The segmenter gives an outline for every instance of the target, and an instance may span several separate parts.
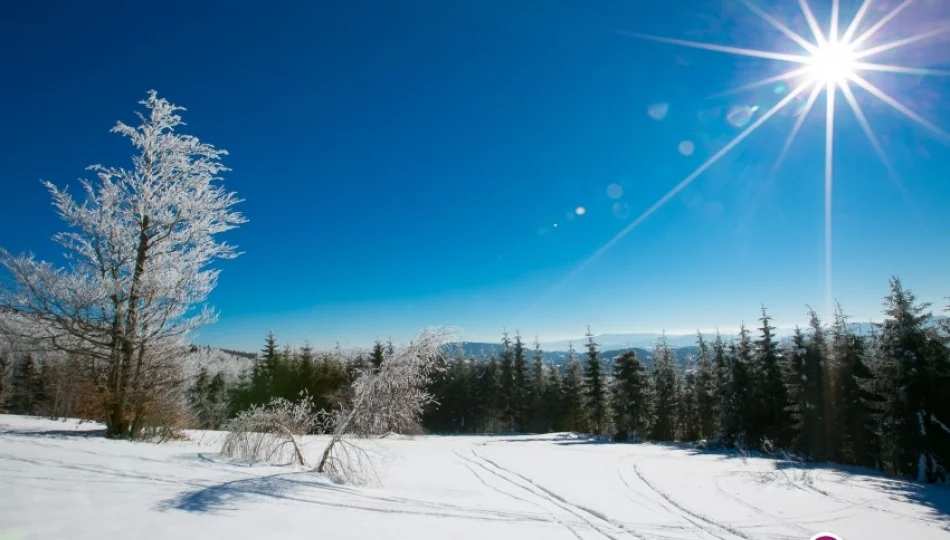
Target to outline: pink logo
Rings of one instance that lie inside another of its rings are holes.
[[[810,540],[842,540],[840,537],[831,533],[819,533],[811,538]]]

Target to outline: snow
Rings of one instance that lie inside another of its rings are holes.
[[[217,455],[223,433],[191,431],[189,441],[155,444],[102,439],[102,425],[0,415],[0,539],[86,539],[191,537],[206,540],[245,538],[314,538],[343,539],[385,538],[438,539],[588,539],[697,540],[805,539],[826,530],[846,539],[947,538],[950,527],[950,491],[941,486],[923,486],[852,468],[804,465],[725,453],[697,453],[684,445],[606,444],[567,434],[508,437],[389,437],[365,443],[377,464],[378,482],[368,486],[345,486],[298,467],[228,462]],[[322,448],[324,437],[307,437],[305,450],[313,461]]]

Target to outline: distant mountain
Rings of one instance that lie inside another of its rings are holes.
[[[653,350],[651,344],[650,348],[638,347],[628,347],[606,350],[601,347],[601,356],[609,366],[618,357],[624,353],[631,350],[635,351],[638,357],[651,370],[653,366]],[[502,345],[494,343],[472,342],[462,342],[462,349],[466,357],[484,359],[490,357],[493,353],[497,356],[501,353]],[[688,358],[696,354],[698,348],[694,345],[682,347],[672,347],[678,363],[682,366],[686,365]],[[567,362],[567,351],[553,351],[543,350],[545,361],[562,367]],[[446,344],[446,354],[450,359],[458,355],[458,343]],[[587,360],[586,350],[574,350],[579,361],[583,362]],[[533,357],[533,351],[529,349],[527,353],[529,360]]]

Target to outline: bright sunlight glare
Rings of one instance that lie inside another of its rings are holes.
[[[792,69],[712,96],[720,97],[786,81],[793,81],[790,92],[771,108],[764,108],[759,118],[708,159],[591,255],[576,266],[568,275],[537,302],[541,302],[646,220],[777,112],[792,103],[792,98],[808,95],[804,108],[800,112],[781,151],[776,167],[782,162],[819,96],[825,93],[825,144],[823,189],[824,193],[825,315],[829,318],[833,310],[832,271],[832,217],[834,130],[837,103],[846,102],[857,119],[872,147],[887,169],[899,190],[903,191],[902,184],[862,110],[853,90],[857,87],[950,144],[949,134],[863,77],[861,72],[876,72],[881,74],[923,76],[950,76],[950,71],[917,66],[876,63],[870,60],[880,53],[894,50],[950,33],[950,25],[924,31],[917,25],[905,25],[905,35],[892,41],[875,40],[877,33],[917,0],[904,0],[863,31],[859,32],[874,0],[864,0],[842,35],[839,31],[839,0],[832,0],[825,33],[807,0],[798,0],[801,12],[812,34],[809,39],[795,32],[787,25],[748,0],[738,0],[770,26],[804,50],[796,54],[709,43],[623,31],[617,33],[655,42],[792,64]],[[845,99],[835,100],[839,90]]]
[[[845,42],[829,42],[820,46],[812,54],[808,63],[808,75],[811,80],[819,84],[837,85],[850,79],[855,73],[857,62],[856,54],[852,46]]]

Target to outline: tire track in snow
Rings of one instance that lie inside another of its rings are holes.
[[[746,540],[753,540],[748,535],[730,526],[715,521],[697,512],[692,511],[647,480],[640,471],[639,466],[641,462],[647,460],[642,460],[633,463],[632,468],[638,479],[652,491],[672,506],[676,511],[681,513],[681,517],[694,524],[705,532],[713,536],[722,540],[727,540],[727,538],[713,531],[715,530],[721,531],[734,538],[736,537]]]
[[[527,477],[500,465],[492,460],[480,455],[472,449],[473,456],[482,462],[486,463],[495,469],[494,474],[510,483],[534,494],[580,519],[602,536],[611,540],[619,540],[616,534],[623,534],[640,540],[645,538],[627,525],[612,520],[607,516],[594,510],[579,505],[568,500]],[[604,524],[619,531],[605,529]]]
[[[491,490],[517,500],[530,504],[539,508],[546,512],[554,521],[567,529],[573,536],[579,540],[584,540],[574,527],[569,523],[560,518],[548,508],[536,501],[529,500],[518,496],[494,486],[491,486],[472,466],[477,466],[490,474],[494,477],[498,477],[510,484],[510,480],[499,476],[495,471],[476,461],[463,455],[456,451],[455,454],[463,461],[463,465],[470,470],[473,474],[480,482]],[[524,490],[524,488],[515,484],[519,488]]]

